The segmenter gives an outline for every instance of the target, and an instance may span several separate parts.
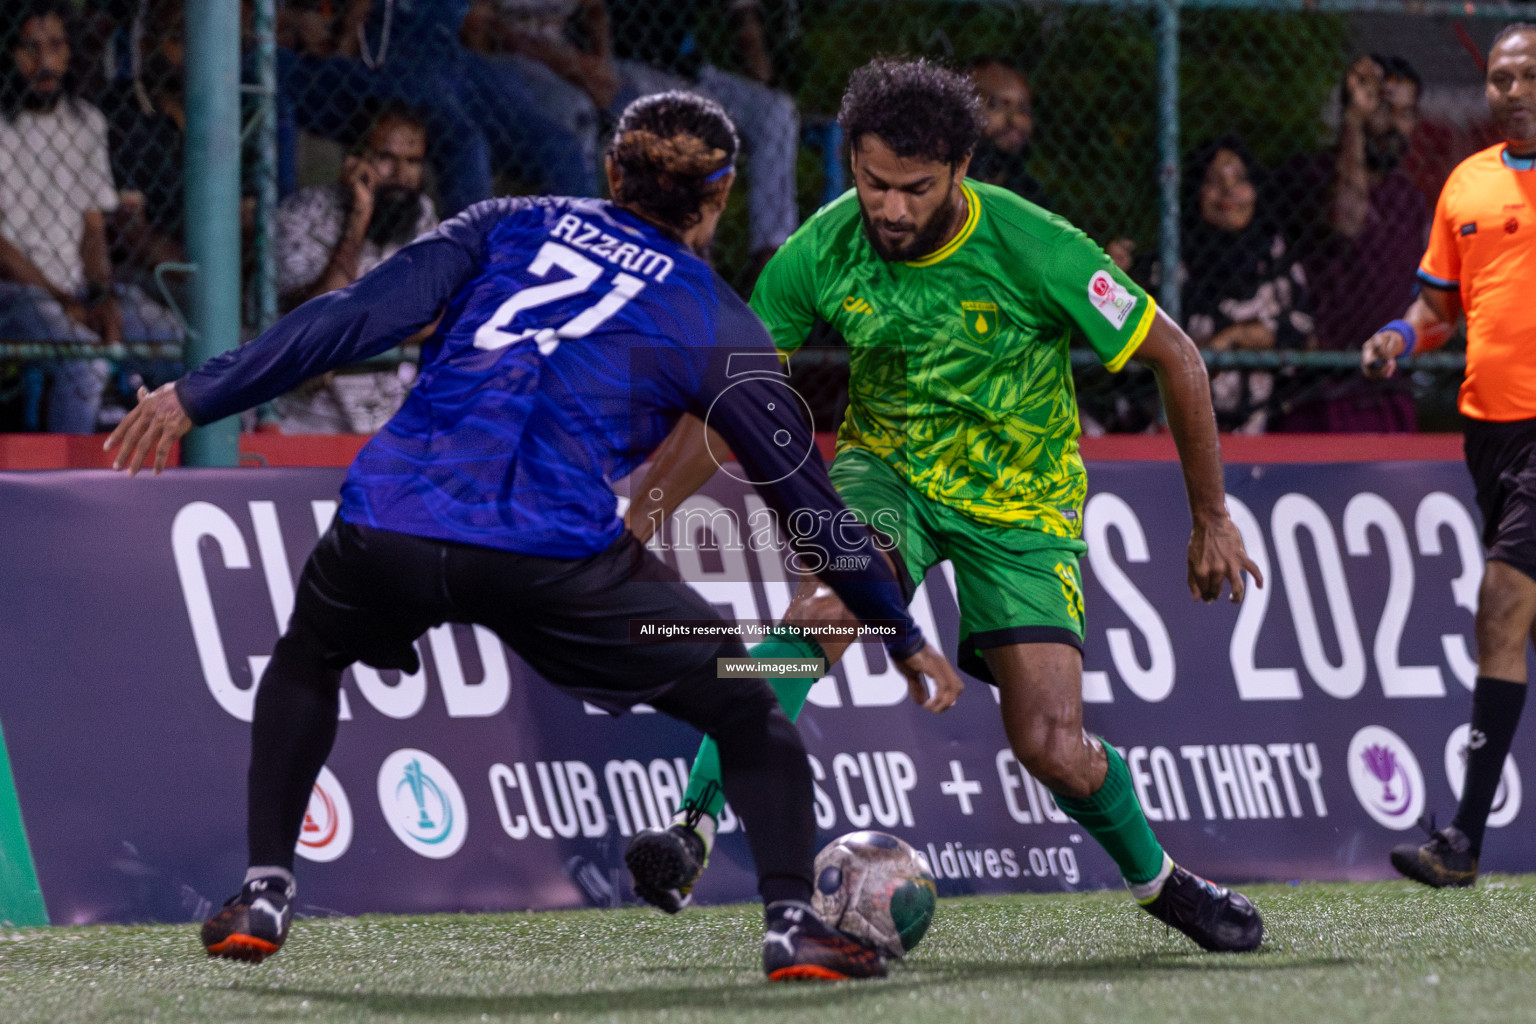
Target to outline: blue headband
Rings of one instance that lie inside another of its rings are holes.
[[[718,180],[730,173],[734,171],[734,163],[729,163],[717,171],[710,174],[703,179],[706,183]]]

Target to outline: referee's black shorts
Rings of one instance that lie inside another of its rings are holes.
[[[335,669],[360,661],[375,667],[414,671],[420,665],[412,642],[428,629],[447,621],[488,626],[534,670],[562,690],[614,712],[658,698],[684,677],[714,679],[714,658],[746,656],[739,639],[696,643],[634,643],[629,620],[719,620],[716,610],[626,531],[610,548],[583,559],[553,559],[419,537],[352,524],[338,517],[316,546],[300,577],[289,632],[297,633]],[[759,679],[719,680],[719,690],[760,691],[771,700],[773,692]]]
[[[1536,581],[1536,419],[1502,422],[1467,419],[1465,423],[1464,446],[1465,458],[1476,489],[1476,498],[1484,523],[1482,536],[1488,559],[1504,562]]]

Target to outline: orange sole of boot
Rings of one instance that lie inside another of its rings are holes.
[[[279,945],[251,936],[235,934],[220,942],[205,947],[207,954],[211,957],[220,957],[254,963],[259,963],[279,950]]]
[[[789,981],[802,980],[825,981],[839,981],[850,980],[848,976],[818,965],[803,964],[781,968],[767,975],[770,981]]]

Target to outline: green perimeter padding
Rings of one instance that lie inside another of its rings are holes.
[[[0,731],[0,922],[16,927],[49,925],[49,919],[33,861],[2,731]]]

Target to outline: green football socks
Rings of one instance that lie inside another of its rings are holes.
[[[1108,769],[1104,782],[1096,792],[1083,799],[1055,796],[1057,805],[1084,828],[1111,856],[1134,893],[1160,877],[1171,863],[1152,831],[1134,792],[1128,768],[1114,747],[1100,738],[1108,761]]]
[[[1057,805],[1077,822],[1110,854],[1137,898],[1154,898],[1172,863],[1153,833],[1135,795],[1127,766],[1114,747],[1101,740],[1109,764],[1104,782],[1097,791],[1081,801],[1056,795]],[[700,831],[710,847],[714,829],[709,827],[720,815],[726,799],[720,785],[720,768],[717,747],[712,739],[705,737],[694,762],[676,821],[685,822],[689,808],[712,819]],[[751,648],[749,655],[760,659],[825,657],[815,640],[778,635]],[[769,678],[783,708],[791,720],[797,718],[816,678]]]
[[[694,808],[717,820],[726,802],[720,784],[721,773],[717,747],[711,738],[705,737],[692,767],[683,800],[683,808]],[[807,638],[791,638],[778,633],[753,647],[748,652],[751,657],[759,659],[796,659],[825,658],[823,650],[815,640]],[[790,720],[797,718],[809,692],[816,682],[817,678],[768,678]],[[680,810],[679,821],[684,813]]]

